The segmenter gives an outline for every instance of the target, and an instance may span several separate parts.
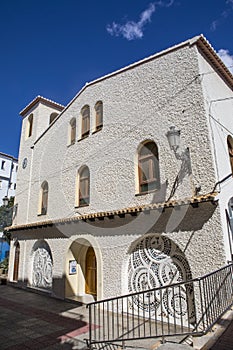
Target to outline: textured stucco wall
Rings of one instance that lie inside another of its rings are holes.
[[[35,171],[38,166],[38,159],[33,160],[33,151],[34,143],[43,132],[48,128],[49,124],[49,120],[51,113],[55,112],[59,113],[56,109],[38,102],[31,110],[26,113],[22,121],[21,136],[20,140],[19,157],[19,161],[17,183],[17,188],[15,200],[15,204],[18,204],[17,215],[14,220],[14,224],[18,224],[20,222],[28,222],[29,218],[28,213],[30,205],[30,198],[31,188],[34,184],[32,178],[32,168],[35,167]],[[28,124],[28,117],[33,113],[33,118],[32,135],[29,137],[27,137]],[[27,161],[27,165],[25,169],[22,168],[23,161],[26,157]]]
[[[194,278],[207,273],[224,265],[225,257],[223,243],[221,236],[221,225],[219,221],[219,207],[210,202],[200,204],[196,207],[185,205],[179,209],[169,208],[163,212],[156,210],[148,214],[141,213],[136,218],[126,214],[126,218],[106,219],[102,221],[60,225],[55,228],[36,229],[14,233],[14,238],[18,238],[22,249],[19,279],[30,286],[32,273],[32,253],[34,244],[40,240],[45,239],[51,249],[53,264],[53,294],[59,297],[67,296],[74,294],[83,296],[85,289],[83,274],[85,275],[85,253],[89,244],[94,247],[97,260],[98,299],[106,298],[127,293],[128,289],[128,267],[130,255],[139,239],[149,234],[153,234],[157,236],[164,236],[170,239],[178,246],[191,269],[192,277]],[[77,276],[68,276],[68,263],[74,257],[79,264]],[[77,243],[76,248],[72,247],[73,242]],[[13,271],[10,271],[9,277],[13,276]],[[173,222],[179,222],[177,227]]]
[[[194,195],[194,186],[201,183],[201,193],[207,193],[212,190],[217,179],[216,166],[212,155],[213,151],[205,101],[204,102],[202,81],[199,76],[200,62],[196,46],[185,46],[137,66],[87,86],[73,101],[49,130],[37,141],[31,150],[29,142],[22,139],[20,157],[29,157],[32,165],[21,171],[17,199],[19,207],[17,224],[55,219],[94,212],[112,210],[154,202],[162,202],[169,198],[175,180],[181,168],[181,163],[170,149],[165,135],[171,125],[176,125],[181,131],[182,149],[189,147],[192,170],[192,175],[183,174],[173,198],[180,199]],[[69,247],[69,237],[82,235],[91,244],[90,237],[94,237],[98,246],[97,266],[104,266],[98,275],[101,280],[98,290],[98,298],[114,296],[127,292],[127,270],[130,248],[138,238],[147,233],[165,235],[174,241],[183,252],[191,268],[193,278],[223,265],[226,259],[223,243],[219,209],[208,202],[196,208],[185,206],[180,209],[166,209],[164,213],[154,211],[147,215],[143,213],[136,217],[105,219],[101,222],[64,225],[57,227],[57,233],[52,234],[49,228],[17,233],[20,240],[26,233],[27,251],[24,264],[30,266],[29,254],[36,239],[46,237],[56,263],[54,274],[55,279],[54,294],[64,293],[65,287],[64,281]],[[146,140],[153,140],[158,144],[160,166],[161,191],[137,197],[137,149],[140,143]],[[104,121],[103,129],[80,141],[80,109],[88,103],[91,111],[91,130],[94,130],[94,105],[99,100],[103,101]],[[77,170],[85,164],[90,168],[90,203],[89,207],[75,208],[76,184]],[[40,186],[44,180],[48,181],[49,186],[48,215],[38,216],[38,203]],[[77,118],[77,142],[73,145],[67,146],[68,123],[73,117]]]
[[[26,153],[33,160],[29,198],[28,192],[22,183],[29,183],[29,169],[20,172],[21,182],[20,189],[19,208],[28,204],[28,222],[71,216],[77,213],[84,213],[109,210],[153,202],[161,202],[168,198],[173,185],[181,166],[181,161],[177,160],[170,149],[165,135],[169,128],[173,124],[180,128],[183,147],[189,147],[192,166],[195,177],[185,175],[181,182],[173,198],[183,198],[193,195],[193,186],[198,183],[202,183],[202,193],[209,192],[215,181],[214,169],[210,155],[211,151],[209,141],[209,137],[201,86],[198,77],[198,61],[195,47],[190,48],[186,47],[155,59],[89,86],[78,96],[49,130],[35,145],[31,151],[25,142],[20,154],[21,159]],[[160,164],[161,190],[156,193],[142,196],[134,196],[137,192],[137,178],[136,155],[139,144],[145,140],[153,140],[158,144]],[[89,104],[91,111],[91,129],[93,129],[94,117],[94,105],[99,100],[103,101],[104,117],[104,126],[102,130],[72,145],[67,148],[67,131],[70,118],[77,117],[78,133],[80,132],[80,110],[84,105]],[[91,184],[90,203],[89,207],[75,209],[76,182],[77,170],[83,165],[87,165],[90,170]],[[48,216],[37,217],[38,209],[39,188],[44,180],[48,181],[49,191]],[[25,215],[19,210],[17,224],[25,223]],[[206,181],[206,169],[208,169],[208,181]]]

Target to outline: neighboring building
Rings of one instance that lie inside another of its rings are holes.
[[[6,196],[9,198],[15,196],[16,184],[17,176],[18,164],[18,160],[15,158],[9,155],[0,152],[0,206],[3,205],[2,199]]]
[[[15,196],[16,185],[18,166],[18,160],[12,156],[8,155],[4,153],[0,152],[0,206],[4,205],[3,204],[3,198],[6,197],[9,199]],[[0,262],[4,260],[5,258],[9,256],[9,250],[10,248],[8,243],[2,238],[2,233],[0,228]],[[11,215],[11,213],[8,214]]]
[[[10,231],[13,237],[10,255],[9,280],[23,286],[46,290],[54,296],[62,298],[75,298],[85,302],[110,297],[196,277],[220,267],[232,258],[232,239],[229,222],[232,216],[233,180],[232,176],[233,164],[233,77],[211,46],[203,36],[198,36],[129,66],[87,84],[66,107],[39,96],[20,113],[23,119],[20,148],[16,200],[18,211]],[[180,132],[181,145],[170,150],[167,134],[173,124]]]

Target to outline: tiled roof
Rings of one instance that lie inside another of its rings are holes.
[[[216,201],[217,192],[209,193],[204,195],[196,196],[190,198],[186,198],[181,200],[171,200],[166,202],[158,203],[153,203],[139,206],[124,208],[119,210],[115,210],[102,212],[97,212],[83,215],[79,215],[67,218],[57,219],[31,223],[27,224],[18,225],[5,228],[6,231],[15,231],[49,226],[75,222],[89,220],[94,220],[100,218],[109,217],[128,214],[136,214],[140,212],[146,212],[152,210],[159,210],[167,208],[178,207],[178,206],[187,205],[191,204],[192,205],[204,202]]]
[[[39,102],[42,102],[52,107],[55,107],[57,110],[62,111],[64,108],[64,106],[60,104],[49,99],[43,97],[39,95],[26,106],[20,113],[21,116],[24,116],[33,106]]]

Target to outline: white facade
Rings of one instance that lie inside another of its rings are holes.
[[[15,196],[16,185],[18,166],[18,160],[15,158],[9,155],[0,152],[0,206],[3,205],[2,199],[6,196],[9,198]]]
[[[232,256],[225,210],[233,193],[233,181],[227,139],[233,132],[233,77],[204,38],[199,36],[90,83],[85,86],[66,107],[38,96],[21,113],[23,119],[19,159],[19,168],[16,199],[18,211],[11,230],[13,238],[10,260],[9,279],[22,285],[46,290],[58,297],[75,297],[84,302],[110,297],[138,290],[146,283],[148,288],[158,286],[181,279],[189,279],[211,271],[224,265]],[[148,177],[157,184],[152,190],[144,191],[139,166],[144,160],[139,154],[148,142],[156,146],[158,163],[151,168],[148,160]],[[170,149],[166,135],[172,125],[181,130],[181,145],[177,155]],[[103,108],[103,125],[98,125],[96,107],[100,101]],[[85,134],[88,127],[83,110],[88,107],[90,114],[90,132]],[[90,192],[85,196],[80,191],[88,177]],[[51,113],[60,113],[50,125]],[[76,132],[72,131],[72,125],[76,125]]]

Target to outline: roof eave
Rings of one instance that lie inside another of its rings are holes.
[[[49,99],[47,99],[41,96],[38,96],[28,104],[19,114],[23,117],[38,103],[43,103],[51,107],[52,107],[61,112],[65,107],[62,105]]]
[[[87,214],[66,218],[51,220],[44,221],[40,222],[34,222],[29,224],[25,224],[7,227],[6,226],[5,231],[10,231],[10,232],[23,230],[34,229],[40,227],[44,227],[62,224],[66,224],[76,222],[88,220],[93,220],[101,218],[115,216],[119,216],[127,214],[136,214],[142,212],[147,212],[153,210],[163,210],[167,208],[179,207],[185,205],[190,205],[195,206],[200,203],[209,202],[213,202],[217,203],[218,199],[217,198],[218,192],[214,192],[210,193],[180,200],[172,200],[165,202],[148,204],[134,207],[122,208],[122,209],[103,212],[98,212]]]
[[[233,76],[232,74],[220,58],[216,52],[211,45],[203,35],[198,36],[195,41],[190,41],[190,45],[196,44],[199,49],[218,72],[223,78],[226,83],[228,84],[231,89],[233,89]]]

